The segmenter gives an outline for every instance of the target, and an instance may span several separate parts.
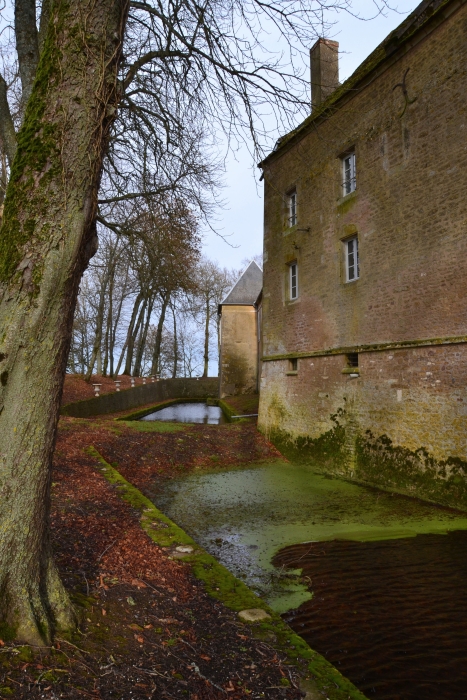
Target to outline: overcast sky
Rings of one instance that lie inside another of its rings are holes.
[[[207,233],[204,240],[204,254],[227,268],[240,268],[243,260],[262,252],[263,210],[263,187],[259,181],[260,172],[254,165],[246,147],[228,159],[225,177],[226,186],[222,194],[227,207],[220,211],[217,217],[216,228],[229,240],[230,246],[214,233]],[[353,17],[346,13],[341,13],[330,37],[340,42],[339,53],[340,82],[343,82],[387,35],[402,22],[406,15],[419,4],[419,0],[393,0],[390,4],[398,11],[387,10],[385,14],[368,21],[362,21]],[[372,0],[357,0],[352,5],[362,14],[370,17],[373,6]]]

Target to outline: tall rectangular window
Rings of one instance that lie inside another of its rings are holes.
[[[295,189],[288,194],[287,198],[288,218],[287,222],[289,227],[295,226],[297,222],[297,194]]]
[[[346,282],[350,282],[359,278],[359,262],[358,241],[358,237],[356,236],[344,242],[346,275]]]
[[[344,197],[356,189],[356,165],[355,152],[351,152],[342,157],[341,161],[342,167],[342,193]]]
[[[292,263],[289,267],[289,296],[291,300],[298,298],[298,268],[297,263]]]

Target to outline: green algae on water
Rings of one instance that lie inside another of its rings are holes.
[[[294,465],[281,461],[210,473],[194,473],[166,484],[164,493],[156,497],[157,505],[239,578],[243,580],[278,613],[297,607],[311,596],[308,583],[300,580],[300,571],[278,570],[271,563],[274,554],[285,546],[306,542],[314,543],[334,539],[365,541],[413,537],[422,533],[443,534],[453,530],[467,529],[467,517],[458,512],[406,497],[365,487],[315,473],[310,466]]]

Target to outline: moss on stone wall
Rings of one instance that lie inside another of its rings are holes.
[[[394,445],[391,439],[385,435],[377,437],[368,429],[365,434],[357,437],[356,444],[356,461],[355,478],[360,481],[424,499],[444,505],[463,509],[467,509],[467,462],[451,456],[443,461],[438,461],[423,447],[413,451],[401,446]]]
[[[346,452],[346,432],[343,419],[345,412],[340,408],[337,413],[331,416],[333,427],[318,437],[302,436],[294,437],[285,431],[277,428],[268,431],[268,438],[279,450],[283,455],[292,461],[311,464],[321,471],[331,472],[342,475],[347,473],[348,456]]]
[[[467,511],[467,462],[455,457],[450,457],[445,460],[436,460],[423,446],[413,452],[406,447],[394,445],[391,439],[386,435],[376,436],[369,430],[362,434],[352,432],[347,424],[345,411],[339,410],[336,415],[330,417],[335,426],[315,439],[304,435],[295,437],[283,430],[273,428],[268,434],[268,438],[290,461],[302,464],[310,464],[318,471],[342,477],[354,482],[392,491],[442,505]]]

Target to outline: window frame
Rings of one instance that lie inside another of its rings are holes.
[[[288,266],[288,292],[289,300],[294,301],[298,299],[299,292],[298,279],[298,265],[297,261],[292,261]],[[295,295],[292,293],[295,288]]]
[[[359,247],[358,234],[348,238],[343,241],[344,245],[345,271],[345,282],[348,283],[354,282],[360,279],[360,268]],[[349,264],[351,255],[355,256],[352,265]],[[353,269],[354,275],[350,278],[350,270]],[[355,249],[353,245],[350,251],[350,246],[355,243]]]
[[[347,367],[350,368],[354,369],[358,369],[359,367],[359,353],[357,352],[353,352],[351,353],[347,353],[346,356]]]
[[[355,150],[352,149],[341,156],[341,180],[342,196],[345,197],[352,193],[356,190],[356,159]],[[349,161],[349,167],[346,167],[346,161]]]
[[[288,192],[286,196],[287,209],[286,222],[286,228],[291,228],[296,225],[298,220],[297,197],[297,192],[296,188],[294,188]]]

